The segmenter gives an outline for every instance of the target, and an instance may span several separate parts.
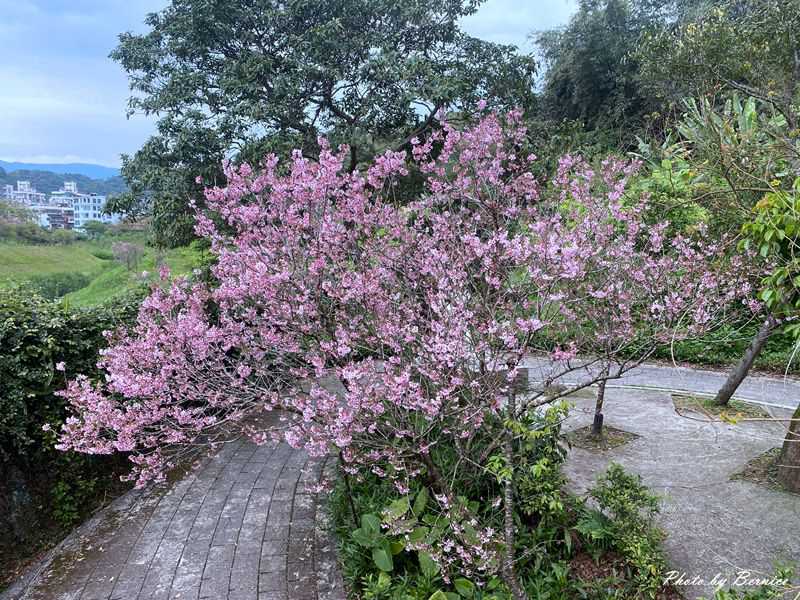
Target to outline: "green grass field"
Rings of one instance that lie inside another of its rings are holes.
[[[83,273],[92,279],[87,286],[66,295],[64,299],[72,306],[88,306],[103,303],[140,285],[146,280],[156,277],[156,253],[154,249],[145,246],[145,254],[136,268],[130,271],[123,265],[113,260],[98,258],[94,253],[104,256],[110,252],[114,239],[95,242],[78,242],[67,245],[42,246],[11,243],[0,243],[0,286],[24,282],[36,276],[60,273]],[[174,275],[186,274],[199,265],[203,257],[200,252],[192,248],[185,247],[167,250],[162,258]],[[144,246],[143,239],[124,239]],[[143,272],[149,273],[147,278],[142,277]]]
[[[22,282],[35,275],[45,275],[69,272],[80,272],[88,274],[98,274],[110,263],[93,255],[91,251],[95,248],[86,243],[78,243],[67,245],[42,246],[38,245],[26,245],[14,243],[0,243],[0,282]]]

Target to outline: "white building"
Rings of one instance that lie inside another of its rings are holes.
[[[37,191],[29,181],[17,181],[17,185],[16,189],[9,185],[5,185],[4,194],[5,198],[11,201],[27,206],[41,205],[46,203],[46,195]]]
[[[70,230],[74,228],[74,210],[69,206],[45,205],[32,206],[31,208],[38,223],[42,228],[49,229],[63,229]]]
[[[78,192],[77,183],[73,181],[66,181],[62,189],[52,193],[50,197],[50,204],[58,206],[68,206],[73,209],[74,219],[74,228],[81,231],[88,221],[97,221],[107,224],[118,224],[123,216],[117,213],[109,215],[104,213],[106,196]]]

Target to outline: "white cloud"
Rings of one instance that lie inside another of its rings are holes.
[[[473,36],[497,43],[514,44],[523,51],[529,52],[533,49],[529,37],[534,32],[553,28],[566,24],[577,7],[577,0],[487,0],[476,13],[465,18],[462,22],[463,28]]]

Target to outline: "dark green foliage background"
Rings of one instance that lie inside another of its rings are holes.
[[[30,288],[14,287],[0,290],[0,480],[5,482],[0,491],[0,530],[10,532],[0,539],[0,552],[21,542],[33,544],[48,530],[73,524],[88,513],[105,490],[119,485],[118,476],[127,461],[124,456],[105,457],[62,453],[54,449],[55,433],[42,431],[42,425],[49,424],[57,431],[66,416],[65,401],[55,393],[65,386],[66,381],[81,373],[94,378],[100,373],[96,366],[100,348],[105,346],[103,332],[131,322],[137,313],[142,294],[133,294],[106,306],[76,310],[63,303],[45,300]],[[63,360],[67,372],[56,371],[55,365]],[[22,555],[18,547],[14,552]]]
[[[662,347],[654,358],[669,361],[675,360],[680,363],[684,363],[730,368],[731,364],[739,360],[756,332],[759,324],[752,323],[739,327],[725,326],[698,339],[678,342],[672,347]],[[754,369],[777,374],[787,372],[794,374],[800,373],[800,354],[794,355],[796,340],[792,334],[779,331],[772,335],[754,364]]]

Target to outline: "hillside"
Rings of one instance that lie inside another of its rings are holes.
[[[9,281],[14,282],[22,282],[34,276],[77,272],[94,275],[100,274],[107,262],[92,254],[93,246],[85,243],[78,243],[70,245],[32,245],[9,243],[1,243],[0,248],[0,286]]]
[[[189,273],[203,263],[205,256],[202,250],[192,247],[181,247],[168,250],[159,257],[154,249],[145,245],[145,236],[137,231],[93,241],[82,241],[71,244],[35,245],[6,242],[0,242],[0,288],[32,280],[38,277],[65,274],[80,274],[88,278],[88,285],[69,293],[66,297],[73,306],[90,306],[100,304],[157,277],[157,258],[163,261],[170,269],[173,275],[181,275]],[[115,241],[125,241],[142,246],[144,254],[134,270],[128,270],[124,265],[112,259],[112,247]],[[149,276],[142,278],[142,272],[147,272]]]
[[[4,165],[13,163],[4,163],[0,160],[0,186],[7,184],[15,185],[18,180],[28,180],[38,191],[48,194],[62,188],[64,181],[69,180],[77,182],[79,191],[107,195],[120,194],[126,190],[126,184],[120,176],[116,175],[107,179],[95,179],[79,173],[70,172],[65,173],[36,169],[27,169],[7,170]]]

